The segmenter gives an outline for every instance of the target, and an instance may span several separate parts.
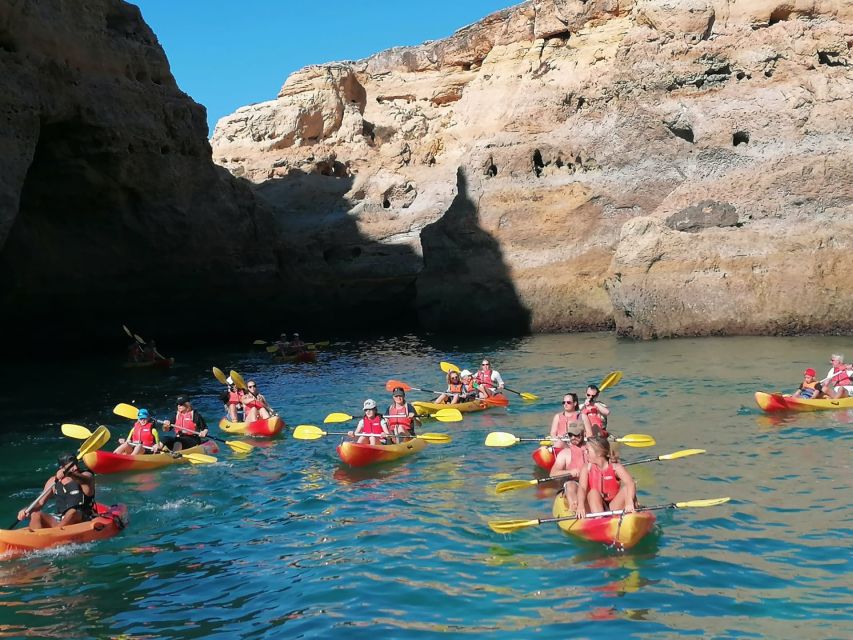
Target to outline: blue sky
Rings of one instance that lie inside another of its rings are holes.
[[[148,24],[153,28],[170,61],[172,72],[181,88],[208,109],[208,121],[211,132],[217,120],[242,105],[273,99],[288,75],[306,65],[340,60],[359,59],[394,46],[411,45],[448,36],[457,29],[500,9],[519,4],[521,0],[425,0],[412,2],[384,0],[330,0],[320,3],[302,0],[255,0],[239,3],[228,0],[135,0]]]

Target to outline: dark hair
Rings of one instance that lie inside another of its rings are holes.
[[[58,457],[58,467],[64,467],[73,463],[77,462],[76,456],[72,454],[63,454]]]
[[[595,393],[597,396],[600,392],[600,391],[599,387],[595,384],[590,384],[586,387],[589,389],[592,389]]]
[[[579,402],[577,394],[572,392],[569,392],[564,394],[564,398],[565,396],[569,396],[573,399],[575,406],[579,405]]]

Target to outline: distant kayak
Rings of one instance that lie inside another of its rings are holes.
[[[651,531],[655,522],[655,516],[649,511],[639,511],[634,513],[594,518],[588,518],[564,520],[557,523],[562,530],[574,536],[587,541],[616,546],[627,549],[633,547]],[[554,517],[565,517],[571,514],[561,492],[555,498],[552,511]]]
[[[173,366],[176,360],[172,357],[170,358],[158,359],[151,361],[141,361],[137,362],[131,361],[126,362],[121,366],[128,368],[169,368]]]
[[[219,421],[219,428],[228,433],[242,435],[249,435],[263,437],[269,437],[274,436],[281,432],[284,427],[284,422],[280,416],[273,416],[267,419],[262,419],[252,422],[233,422],[224,417]]]
[[[121,504],[110,506],[95,504],[98,516],[86,522],[68,526],[32,530],[26,527],[12,530],[0,530],[0,554],[3,559],[14,557],[33,551],[67,544],[92,542],[114,536],[127,526],[129,520],[126,506]]]
[[[815,400],[789,396],[778,393],[755,392],[755,401],[764,412],[781,412],[786,411],[805,412],[853,408],[853,398],[849,397],[834,399],[824,398]]]
[[[422,450],[426,445],[426,441],[418,438],[398,444],[379,445],[359,444],[348,441],[341,443],[337,448],[338,454],[342,461],[352,467],[359,467],[382,462],[392,461],[415,453]]]
[[[83,463],[93,472],[103,474],[136,471],[146,471],[171,465],[189,462],[185,457],[175,457],[170,453],[161,453],[141,455],[118,454],[100,450],[84,454]],[[194,453],[213,454],[218,453],[219,449],[215,442],[208,440],[200,445],[181,450],[180,454]]]
[[[280,362],[316,362],[316,351],[308,350],[295,354],[283,354],[277,353],[273,355],[273,360]]]

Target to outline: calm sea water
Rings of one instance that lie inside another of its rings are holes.
[[[428,388],[442,387],[441,359],[473,368],[486,352],[512,388],[541,395],[540,402],[524,403],[513,395],[510,407],[466,416],[462,424],[431,423],[422,430],[453,434],[452,444],[431,446],[414,458],[373,469],[347,470],[335,457],[336,436],[309,442],[286,438],[260,444],[248,457],[223,452],[217,465],[175,467],[155,473],[98,477],[100,500],[129,504],[131,526],[114,539],[0,562],[0,637],[123,638],[365,638],[486,637],[490,638],[655,637],[850,638],[853,634],[851,466],[851,410],[767,418],[753,405],[753,391],[793,389],[806,365],[825,371],[831,351],[853,351],[850,338],[721,338],[637,343],[604,334],[580,334],[465,345],[411,336],[335,345],[311,365],[273,364],[263,351],[178,353],[179,366],[168,372],[126,370],[106,358],[51,365],[18,364],[6,370],[17,396],[1,398],[6,443],[0,454],[0,511],[8,521],[36,496],[58,453],[75,447],[58,432],[61,422],[110,426],[114,442],[130,425],[110,413],[116,402],[135,402],[165,417],[176,393],[190,393],[211,424],[221,417],[211,365],[252,376],[290,424],[318,424],[331,411],[357,412],[365,397],[388,401],[383,383],[391,377]],[[486,433],[497,429],[530,438],[545,434],[564,391],[578,392],[616,368],[625,372],[621,383],[603,394],[612,411],[611,431],[654,435],[659,445],[650,449],[621,449],[624,460],[694,448],[706,448],[705,455],[632,467],[644,505],[727,496],[733,501],[720,507],[659,511],[657,532],[629,553],[575,541],[551,523],[500,536],[486,526],[487,519],[549,517],[553,491],[532,489],[495,495],[496,482],[534,477],[530,445],[496,450],[482,446]]]

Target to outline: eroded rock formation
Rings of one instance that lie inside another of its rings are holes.
[[[323,295],[351,300],[366,295],[400,300],[400,315],[415,308],[423,325],[442,329],[457,321],[490,329],[528,323],[533,330],[572,330],[614,327],[623,334],[640,337],[736,333],[853,332],[853,164],[853,118],[853,5],[843,0],[533,0],[494,14],[443,40],[381,52],[365,60],[308,67],[289,77],[276,100],[243,108],[218,122],[212,141],[216,162],[258,184],[257,193],[272,206],[286,237],[282,268],[288,275],[328,288],[307,302],[320,306]]]

